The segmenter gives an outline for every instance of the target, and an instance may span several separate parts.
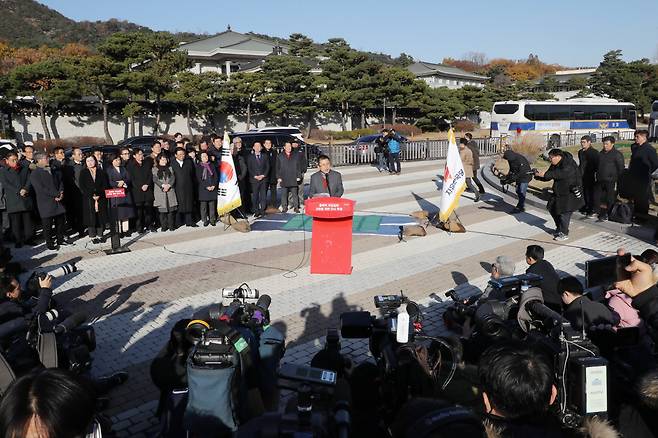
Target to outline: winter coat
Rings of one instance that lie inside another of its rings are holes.
[[[270,184],[277,184],[277,176],[276,172],[277,162],[278,153],[273,146],[269,151],[263,149],[262,153],[268,157],[269,163],[269,168],[270,170],[268,176],[265,180]]]
[[[569,153],[565,152],[563,157],[557,165],[551,165],[544,175],[544,177],[537,177],[537,179],[544,180],[553,180],[553,192],[552,196],[549,200],[547,207],[550,212],[558,215],[563,213],[576,211],[584,205],[583,197],[577,198],[571,189],[577,187],[582,187],[579,170],[577,165]]]
[[[526,421],[519,419],[508,420],[490,415],[486,416],[483,422],[487,438],[598,438],[618,438],[619,436],[613,426],[607,421],[597,417],[585,418],[581,427],[577,430],[563,429],[554,417],[548,413],[544,419],[537,419],[537,421]]]
[[[479,148],[477,144],[474,140],[470,140],[467,145],[467,146],[471,151],[473,155],[473,166],[476,174],[480,167],[480,152]]]
[[[131,180],[131,188],[134,204],[142,204],[154,202],[153,187],[153,181],[151,169],[151,160],[144,159],[143,164],[139,165],[134,159],[130,161],[127,166],[127,170]],[[148,188],[146,191],[142,191],[142,186],[147,184]]]
[[[196,179],[195,166],[192,160],[185,158],[181,166],[176,159],[172,160],[171,165],[176,181],[175,188],[178,205],[178,210],[182,213],[190,213],[194,211],[197,184]]]
[[[154,206],[157,207],[159,211],[163,212],[176,210],[178,205],[177,195],[175,189],[176,181],[176,177],[171,166],[167,166],[168,174],[167,176],[164,171],[162,176],[158,176],[158,168],[156,165],[152,170],[154,186]],[[168,192],[163,191],[162,187],[164,183],[172,185]],[[169,210],[166,209],[168,205]]]
[[[65,191],[61,173],[38,167],[30,174],[31,185],[36,195],[36,199],[39,212],[41,218],[47,218],[57,216],[66,212],[65,208],[62,201],[54,201],[64,191],[64,202],[66,199],[67,194]]]
[[[550,305],[554,310],[562,308],[562,301],[558,289],[559,277],[551,263],[545,260],[540,260],[526,268],[526,273],[530,273],[542,276],[542,279],[540,285],[545,304]]]
[[[587,150],[581,149],[578,151],[579,167],[581,173],[583,184],[590,186],[593,185],[596,180],[596,174],[599,164],[599,152],[591,146]]]
[[[400,153],[401,151],[401,143],[400,145],[401,140],[399,136],[398,135],[394,135],[394,136],[389,137],[387,144],[389,152],[392,153]]]
[[[105,226],[108,222],[108,211],[107,200],[104,192],[109,186],[108,176],[104,171],[97,168],[95,180],[93,179],[89,168],[84,168],[80,175],[80,187],[83,197],[83,223],[89,228],[99,228]],[[93,198],[94,195],[99,196],[98,202],[98,212],[95,206],[96,202]]]
[[[563,315],[571,324],[574,329],[581,330],[584,325],[585,330],[589,330],[593,326],[605,325],[614,326],[618,320],[613,314],[611,310],[603,304],[592,300],[586,296],[580,296],[571,302],[565,309]]]
[[[620,321],[617,327],[621,328],[641,326],[642,322],[638,310],[632,306],[632,299],[618,289],[614,289],[606,292],[605,298],[607,299],[607,303],[610,308],[619,315]]]
[[[196,165],[196,178],[198,186],[197,188],[199,201],[216,201],[218,196],[217,189],[219,179],[218,168],[214,163],[208,162],[213,173],[208,175],[207,173],[205,180],[203,177],[204,168],[200,163]],[[214,190],[210,191],[206,188],[210,186],[214,186]]]
[[[113,198],[110,202],[111,208],[117,208],[117,217],[119,221],[124,221],[134,217],[135,215],[134,206],[132,200],[130,176],[126,169],[121,165],[118,170],[113,166],[111,164],[107,169],[107,173],[110,187],[114,188],[118,188],[117,181],[124,181],[125,185],[126,198]]]
[[[641,186],[646,186],[651,180],[651,175],[658,167],[658,156],[653,146],[649,143],[645,143],[642,145],[633,144],[631,147],[632,154],[629,164],[628,170],[634,181],[638,184],[638,188]]]
[[[283,152],[278,155],[276,170],[277,178],[283,180],[279,183],[281,187],[295,187],[299,184],[299,180],[301,180],[302,176],[300,169],[299,160],[300,159],[299,155],[293,152],[288,156]]]
[[[623,156],[621,152],[613,147],[609,152],[602,150],[599,154],[598,166],[596,178],[598,182],[616,182],[623,173],[625,165]]]
[[[20,166],[14,169],[6,166],[0,166],[0,179],[5,191],[5,202],[7,213],[14,213],[30,211],[33,209],[32,197],[30,195],[31,185],[29,176],[30,172],[28,168]],[[25,197],[20,195],[20,189],[24,189],[28,192]]]
[[[504,151],[503,158],[508,162],[509,166],[508,179],[517,183],[529,183],[532,179],[531,168],[527,159],[522,155],[511,150]]]
[[[472,178],[474,175],[473,163],[474,163],[472,151],[467,147],[463,147],[465,148],[460,148],[459,152],[466,178]]]
[[[639,311],[640,316],[644,321],[648,331],[654,341],[658,341],[658,287],[654,285],[634,297],[632,301],[633,307]]]
[[[300,147],[296,148],[293,148],[291,152],[299,154],[299,161],[300,171],[303,176],[307,171],[308,167],[308,162],[307,158],[306,151],[304,148]]]

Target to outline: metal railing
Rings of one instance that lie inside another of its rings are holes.
[[[370,143],[356,144],[352,143],[340,145],[318,145],[322,152],[330,157],[333,165],[338,166],[361,164],[370,164],[376,162],[376,155],[374,151],[375,144]],[[402,161],[412,161],[442,159],[446,158],[448,149],[448,140],[428,140],[402,142],[400,157]],[[515,136],[505,136],[501,137],[494,137],[473,139],[479,147],[481,156],[489,156],[501,153],[507,143],[511,143]],[[586,134],[581,132],[563,134],[557,137],[550,134],[541,134],[545,148],[577,146],[582,136]],[[611,135],[619,141],[633,140],[633,131],[592,131],[587,134],[592,136],[594,142],[600,142],[603,137]]]

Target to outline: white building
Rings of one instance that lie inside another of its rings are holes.
[[[452,89],[458,89],[465,86],[484,87],[485,83],[489,78],[485,76],[474,74],[458,68],[441,64],[436,64],[425,62],[417,62],[407,67],[416,77],[425,81],[430,87],[435,88],[445,87]]]

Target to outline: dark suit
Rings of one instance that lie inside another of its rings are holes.
[[[343,193],[342,177],[340,173],[331,169],[330,172],[326,175],[319,171],[315,173],[311,176],[309,187],[309,197],[311,198],[316,195],[325,193],[333,197],[342,197]]]
[[[258,156],[254,154],[248,156],[247,161],[247,166],[249,181],[251,185],[252,203],[252,207],[255,214],[263,215],[266,205],[266,194],[268,182],[268,177],[270,170],[269,156],[261,152]],[[265,176],[260,181],[254,178],[261,175]]]

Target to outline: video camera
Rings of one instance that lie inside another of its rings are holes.
[[[236,437],[257,437],[261,436],[276,437],[297,437],[304,436],[322,438],[336,437],[345,438],[349,437],[350,415],[350,402],[351,398],[349,385],[346,381],[339,379],[336,373],[330,370],[293,364],[282,364],[278,372],[279,388],[295,391],[295,396],[283,414],[279,413],[268,413],[247,423],[238,429]]]

